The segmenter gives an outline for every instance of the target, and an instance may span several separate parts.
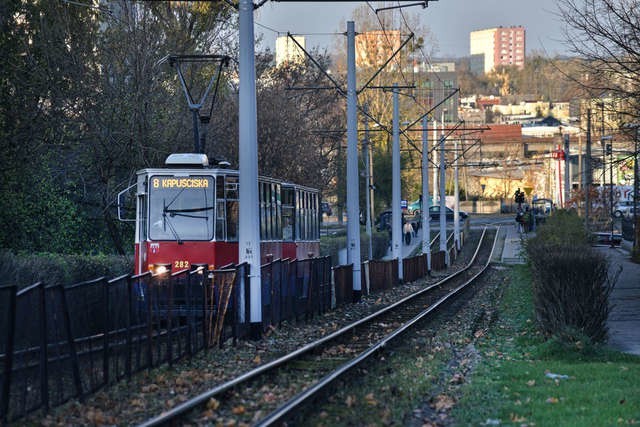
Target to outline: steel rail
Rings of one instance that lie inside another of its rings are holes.
[[[336,380],[343,376],[383,349],[389,343],[421,321],[427,316],[431,314],[447,301],[457,295],[483,273],[490,264],[497,240],[499,228],[494,237],[494,241],[487,261],[481,270],[451,292],[444,296],[410,320],[350,361],[345,363],[310,387],[292,398],[283,405],[258,422],[255,426],[270,426],[277,422],[281,421],[289,415],[301,405],[328,387]],[[478,253],[484,237],[486,233],[486,227],[485,227],[475,252],[471,261],[467,267],[456,274],[461,273],[471,267]]]
[[[466,267],[440,280],[377,311],[311,343],[305,345],[281,357],[269,362],[215,387],[156,416],[138,425],[142,427],[148,427],[166,425],[208,401],[209,399],[261,375],[266,372],[289,362],[320,347],[329,341],[333,340],[390,311],[412,299],[444,284],[471,268],[476,258],[486,231],[485,227],[472,258]]]

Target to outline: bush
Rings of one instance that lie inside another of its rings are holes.
[[[0,285],[16,284],[20,287],[25,287],[37,282],[41,281],[48,285],[68,285],[98,278],[105,275],[109,279],[119,275],[133,272],[133,263],[132,258],[123,256],[97,255],[90,256],[76,255],[67,255],[48,253],[26,254],[16,254],[10,251],[0,251]]]
[[[554,243],[561,244],[566,243],[584,245],[589,244],[591,238],[585,227],[581,218],[573,211],[561,209],[556,211],[542,224],[540,224],[536,230],[536,237],[549,243]]]
[[[531,266],[534,304],[538,327],[548,337],[552,337],[566,343],[584,341],[585,337],[592,342],[597,343],[606,340],[606,322],[609,312],[608,299],[619,273],[609,277],[609,265],[605,257],[591,247],[581,219],[575,214],[559,211],[537,230],[537,235],[526,242],[526,252]]]

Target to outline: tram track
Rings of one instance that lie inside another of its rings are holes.
[[[159,415],[144,422],[142,426],[173,425],[184,423],[201,425],[214,424],[222,420],[234,419],[240,422],[262,425],[273,425],[290,418],[292,413],[301,413],[300,408],[330,388],[331,384],[368,359],[433,312],[446,305],[447,301],[461,291],[485,270],[489,263],[496,239],[497,231],[484,229],[471,261],[466,267],[429,286],[318,340],[211,389]],[[248,396],[262,395],[262,400],[248,398]]]

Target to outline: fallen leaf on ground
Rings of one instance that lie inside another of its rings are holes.
[[[347,407],[351,408],[356,402],[357,401],[356,397],[352,395],[348,395],[345,402],[347,406]]]
[[[443,411],[451,409],[455,404],[455,400],[451,397],[446,395],[441,394],[436,397],[433,402],[433,406],[436,411]]]

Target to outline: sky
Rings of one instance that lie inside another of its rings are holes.
[[[404,8],[402,12],[419,16],[421,24],[431,29],[439,47],[435,57],[463,57],[469,55],[469,35],[471,31],[502,26],[524,26],[526,33],[526,55],[535,51],[551,57],[567,53],[562,42],[562,25],[556,15],[557,9],[557,0],[430,0],[427,8],[416,6]],[[256,35],[263,34],[264,42],[257,49],[269,47],[273,50],[278,33],[284,36],[288,32],[305,36],[307,49],[317,46],[329,48],[334,45],[337,33],[346,32],[346,22],[352,19],[352,11],[365,2],[351,1],[333,2],[309,1],[305,2],[289,1],[269,1],[259,8],[254,15]],[[380,2],[370,2],[374,8],[381,6]],[[402,4],[416,3],[416,1],[406,1]],[[354,28],[358,33],[358,22]]]

